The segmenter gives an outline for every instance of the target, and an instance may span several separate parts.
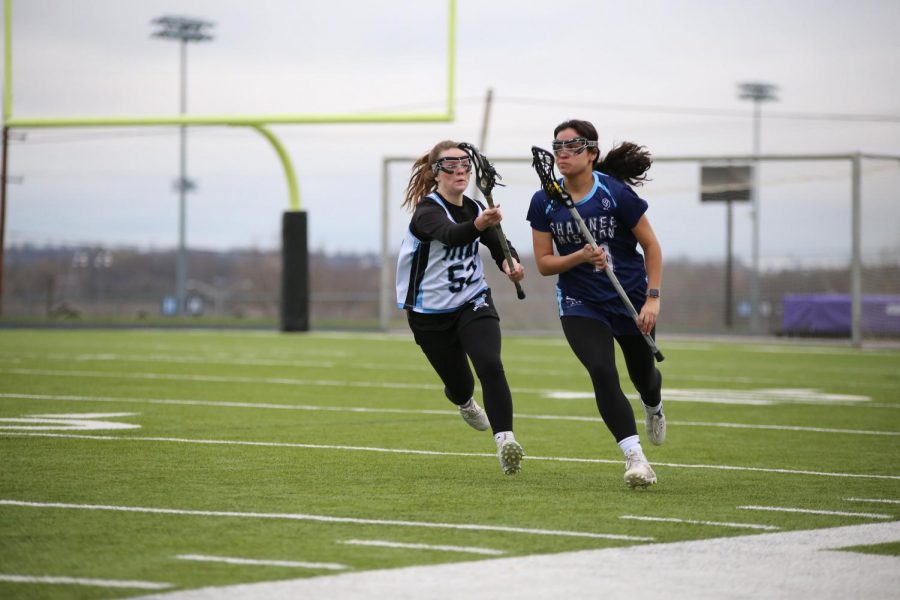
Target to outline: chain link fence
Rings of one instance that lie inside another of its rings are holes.
[[[764,155],[757,158],[747,156],[655,157],[649,182],[635,191],[649,202],[648,217],[660,241],[664,255],[663,298],[659,333],[752,334],[792,336],[822,336],[853,339],[900,338],[900,156],[828,155],[811,156]],[[488,266],[488,276],[506,331],[558,331],[554,277],[540,277],[531,257],[531,231],[525,219],[529,201],[539,184],[528,158],[498,157],[492,159],[506,186],[494,188],[493,199],[503,207],[505,233],[521,255],[527,274],[523,284],[528,298],[517,300],[514,288],[499,271]],[[405,327],[403,313],[394,308],[394,273],[397,247],[410,216],[398,210],[413,158],[391,157],[384,159],[383,174],[380,326],[385,330]],[[753,202],[732,202],[730,212],[726,202],[701,202],[701,165],[752,164],[758,169],[759,243],[758,265],[753,258]],[[753,322],[753,286],[758,288],[757,324]]]

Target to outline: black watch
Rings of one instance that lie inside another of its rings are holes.
[[[659,298],[660,296],[660,289],[651,288],[647,290],[647,297],[654,298]]]

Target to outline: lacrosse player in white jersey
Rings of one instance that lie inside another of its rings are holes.
[[[454,141],[442,141],[415,162],[402,206],[413,213],[402,243],[397,266],[397,307],[407,311],[408,322],[416,341],[443,383],[445,396],[457,407],[464,421],[477,430],[492,429],[503,474],[519,473],[524,451],[514,437],[512,399],[501,359],[501,333],[498,316],[484,274],[484,266],[479,254],[480,242],[487,247],[496,263],[514,283],[525,277],[517,253],[510,243],[513,268],[506,264],[496,228],[502,218],[500,207],[488,208],[463,194],[469,185],[472,166],[469,155]],[[474,382],[469,359],[480,382],[484,410],[473,399]]]

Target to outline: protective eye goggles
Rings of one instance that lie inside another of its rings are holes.
[[[554,154],[558,155],[563,152],[567,152],[576,155],[580,154],[588,148],[595,148],[598,146],[598,142],[589,140],[583,137],[576,137],[566,140],[562,140],[554,139],[552,143],[552,149]]]
[[[449,174],[455,173],[458,169],[462,168],[466,173],[470,173],[472,169],[472,165],[471,160],[467,157],[445,157],[439,159],[432,164],[432,171],[436,174],[439,170]]]

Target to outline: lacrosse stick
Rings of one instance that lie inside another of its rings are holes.
[[[538,175],[543,189],[552,200],[560,203],[566,207],[574,219],[582,234],[594,250],[599,249],[596,241],[578,211],[570,195],[559,184],[554,176],[555,160],[553,154],[539,147],[532,146],[533,166]],[[613,285],[623,303],[637,324],[639,315],[621,285],[608,262],[604,272]],[[641,333],[659,363],[665,359],[650,335]]]
[[[495,185],[499,185],[496,180],[501,178],[487,158],[478,151],[476,147],[468,143],[461,143],[458,147],[468,154],[474,166],[477,187],[484,195],[489,207],[494,208],[492,196],[492,190]],[[515,268],[506,237],[500,225],[494,225],[497,231],[503,255],[509,267],[510,272],[514,272]],[[520,284],[516,280],[515,285],[518,299],[525,299],[525,294]]]

